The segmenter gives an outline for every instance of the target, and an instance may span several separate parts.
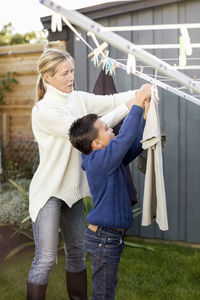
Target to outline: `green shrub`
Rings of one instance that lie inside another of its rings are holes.
[[[3,98],[4,100],[4,95],[6,92],[10,92],[12,91],[11,86],[12,84],[16,84],[19,82],[13,77],[14,73],[12,72],[8,72],[6,73],[1,76],[0,77],[0,104],[4,104]]]
[[[28,203],[27,198],[23,195],[22,191],[19,190],[10,183],[6,183],[3,187],[3,191],[0,195],[0,225],[4,224],[20,230],[32,230],[31,227],[32,226],[30,220],[22,224],[22,220],[28,215]],[[16,181],[17,185],[22,187],[25,192],[27,193],[30,182],[30,180],[24,179],[20,179]]]

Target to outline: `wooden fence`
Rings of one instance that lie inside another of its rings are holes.
[[[36,69],[38,59],[45,47],[55,47],[64,50],[66,49],[66,41],[60,41],[56,42],[51,42],[47,44],[31,44],[8,46],[4,46],[0,47],[0,76],[1,76],[8,72],[14,73],[13,77],[18,81],[18,84],[12,84],[11,87],[12,91],[5,94],[4,99],[4,104],[0,105],[0,137],[4,145],[5,145],[11,141],[26,140],[33,140],[33,135],[31,129],[31,110],[34,103],[35,93],[35,86],[37,78],[37,73]]]

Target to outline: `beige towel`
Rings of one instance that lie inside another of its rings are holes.
[[[144,130],[142,142],[142,147],[144,150],[147,149],[147,157],[145,177],[144,191],[143,202],[142,225],[147,226],[151,224],[153,220],[156,220],[161,230],[168,230],[168,224],[166,202],[166,198],[164,181],[163,170],[161,136],[160,124],[159,120],[158,107],[158,95],[156,86],[152,86],[151,102],[147,117],[146,124]],[[143,158],[140,158],[140,163]]]

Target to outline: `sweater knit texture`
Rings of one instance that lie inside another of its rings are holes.
[[[29,193],[29,211],[32,221],[35,222],[39,211],[45,204],[49,198],[53,196],[64,201],[70,207],[80,199],[90,194],[85,174],[81,169],[81,155],[79,151],[73,148],[69,140],[68,132],[73,121],[89,113],[96,113],[102,116],[105,122],[110,126],[115,126],[123,118],[127,115],[129,111],[127,107],[124,103],[131,99],[135,94],[134,90],[122,93],[106,96],[101,96],[79,91],[73,91],[70,93],[64,93],[47,84],[47,90],[43,99],[38,102],[33,108],[32,113],[32,128],[34,135],[39,147],[40,162],[31,182]]]
[[[106,147],[102,149],[93,151],[91,154],[87,155],[82,154],[82,169],[86,171],[88,181],[94,205],[87,217],[87,221],[91,224],[105,227],[118,228],[122,228],[126,229],[131,227],[132,223],[132,213],[130,189],[130,185],[128,175],[125,166],[128,164],[141,153],[142,149],[140,141],[142,138],[145,122],[145,121],[142,117],[143,110],[140,106],[134,105],[123,123],[118,135],[112,139]]]

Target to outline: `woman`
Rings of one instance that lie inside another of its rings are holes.
[[[47,49],[41,56],[38,63],[38,69],[39,75],[36,90],[36,103],[32,112],[32,128],[39,147],[40,162],[37,170],[35,173],[30,186],[30,205],[29,210],[33,225],[33,229],[35,244],[35,257],[32,264],[28,278],[27,287],[27,299],[41,300],[45,298],[46,290],[50,272],[56,259],[58,239],[58,231],[60,227],[65,246],[66,254],[66,283],[69,296],[71,300],[87,300],[87,279],[83,238],[85,226],[83,204],[81,199],[89,194],[89,190],[85,175],[80,167],[81,159],[80,153],[71,146],[68,135],[68,130],[74,120],[89,113],[95,113],[102,115],[110,112],[105,119],[110,126],[115,126],[120,120],[126,116],[129,111],[127,107],[124,103],[134,97],[134,91],[127,92],[108,96],[97,96],[87,93],[73,90],[74,80],[74,62],[72,57],[66,52],[56,49]]]

